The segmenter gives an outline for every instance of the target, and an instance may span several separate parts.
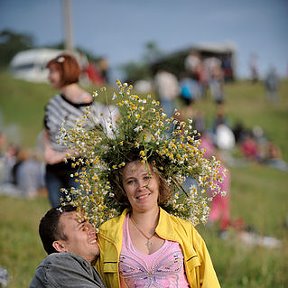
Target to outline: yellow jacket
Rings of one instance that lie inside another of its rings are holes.
[[[212,264],[210,256],[204,241],[200,235],[190,222],[181,219],[167,213],[167,212],[160,208],[160,213],[159,222],[156,228],[156,232],[161,238],[180,243],[184,256],[184,263],[186,275],[191,288],[196,288],[200,287],[205,288],[216,288],[220,287],[215,271]],[[122,246],[122,229],[125,217],[128,211],[125,209],[121,215],[108,221],[101,225],[98,238],[100,249],[100,256],[96,264],[99,272],[106,286],[112,288],[120,287],[120,283],[118,267],[120,253]]]

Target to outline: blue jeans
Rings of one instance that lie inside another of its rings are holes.
[[[50,203],[52,207],[56,207],[60,205],[61,200],[59,200],[65,196],[63,192],[61,192],[61,188],[64,188],[68,190],[68,192],[71,187],[79,188],[79,182],[75,182],[75,178],[70,176],[70,175],[75,173],[78,169],[72,169],[70,165],[72,164],[67,164],[61,163],[61,165],[58,164],[54,165],[46,165],[45,179],[45,183],[48,191],[48,196]]]
[[[163,110],[163,111],[169,118],[173,116],[174,115],[175,107],[175,102],[174,100],[170,100],[162,99],[160,100]]]

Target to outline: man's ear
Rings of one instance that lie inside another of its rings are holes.
[[[53,242],[52,245],[57,252],[67,252],[65,245],[65,244],[58,240],[57,240]]]

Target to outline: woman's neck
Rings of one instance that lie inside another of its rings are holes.
[[[78,84],[74,83],[72,84],[67,85],[63,86],[60,90],[62,94],[63,93],[67,98],[71,97],[76,94],[75,92],[79,91],[80,87],[79,88]]]
[[[73,103],[89,103],[92,101],[92,97],[85,91],[76,83],[74,83],[65,86],[61,88],[61,92],[65,97],[65,98]]]
[[[130,215],[131,219],[132,217],[135,223],[140,225],[143,227],[149,227],[153,226],[154,228],[157,226],[159,219],[160,208],[158,206],[151,210],[144,212],[132,211]]]

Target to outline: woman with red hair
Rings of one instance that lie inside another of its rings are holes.
[[[68,189],[72,187],[77,187],[77,183],[72,176],[80,167],[73,168],[71,160],[65,161],[68,152],[67,147],[59,142],[60,129],[65,121],[65,128],[73,127],[77,119],[83,115],[85,108],[93,104],[93,97],[78,85],[81,70],[76,58],[69,54],[62,54],[48,62],[47,67],[49,70],[48,78],[51,86],[59,91],[57,95],[50,99],[45,109],[45,114],[44,123],[45,127],[44,138],[44,156],[46,163],[45,181],[48,191],[49,200],[53,208],[60,204],[61,193],[59,189],[64,188]]]

